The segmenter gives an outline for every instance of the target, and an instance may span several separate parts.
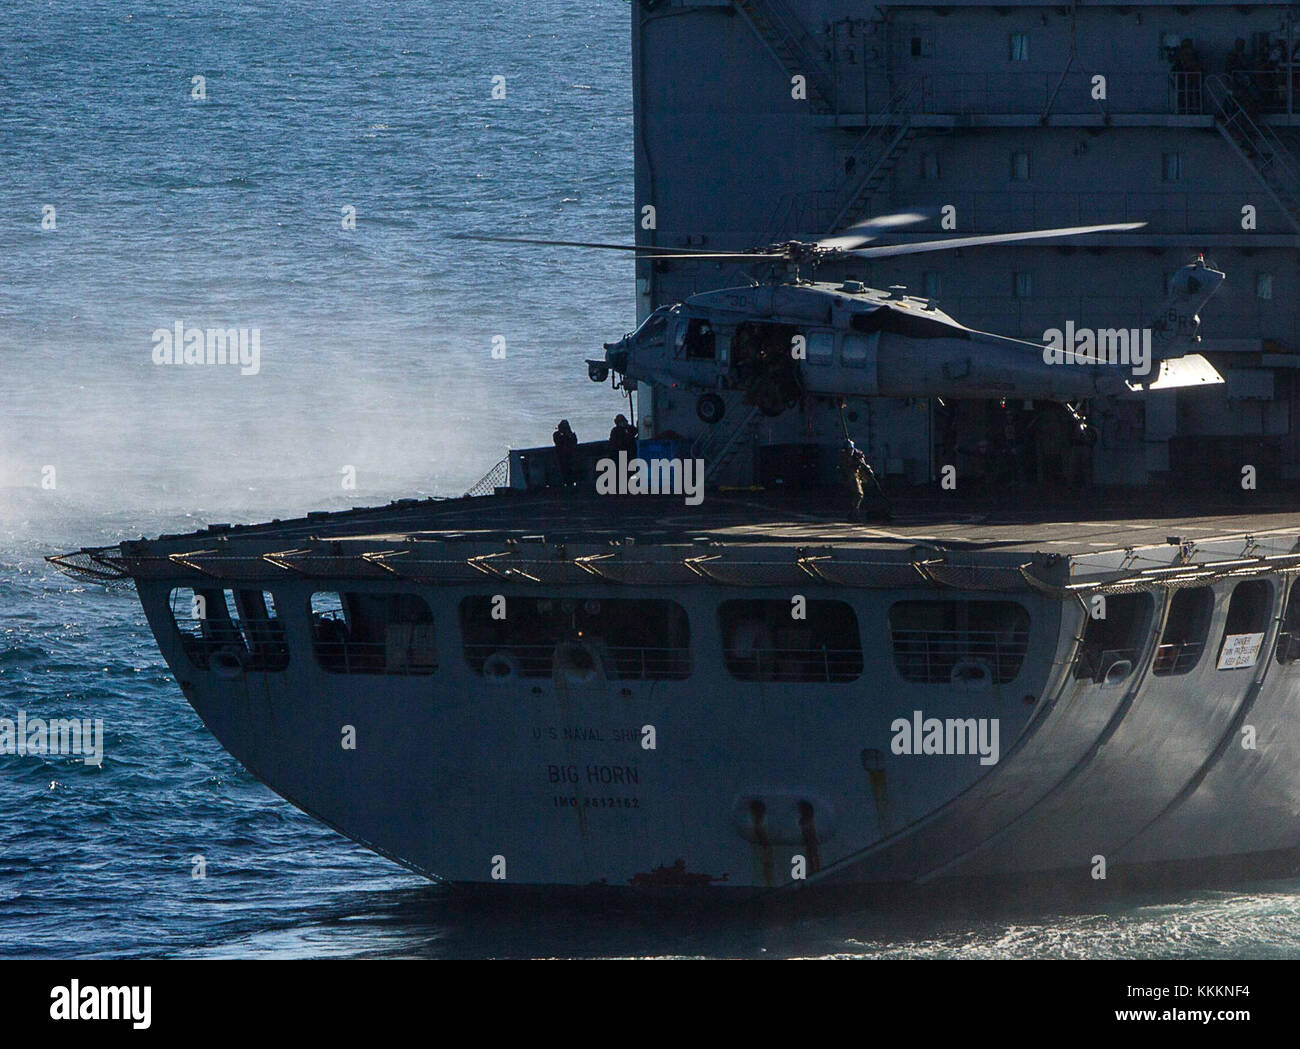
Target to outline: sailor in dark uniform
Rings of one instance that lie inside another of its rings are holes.
[[[610,433],[609,442],[611,458],[617,461],[619,452],[625,451],[629,460],[636,457],[637,447],[638,429],[627,420],[626,416],[620,414],[615,417],[615,424]]]
[[[553,434],[553,441],[556,451],[556,459],[559,470],[561,487],[569,487],[577,484],[576,453],[578,440],[567,419],[561,420]]]

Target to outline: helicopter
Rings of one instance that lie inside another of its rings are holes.
[[[887,231],[928,219],[921,211],[873,217],[836,234],[810,242],[793,240],[735,252],[464,234],[470,240],[635,252],[638,259],[704,259],[757,262],[766,273],[746,285],[702,292],[653,311],[636,330],[604,346],[604,357],[586,360],[589,379],[633,391],[641,382],[695,392],[697,417],[710,426],[722,420],[726,405],[718,391],[744,390],[744,400],[768,416],[778,416],[809,396],[837,399],[869,397],[1053,401],[1068,405],[1096,396],[1140,396],[1148,391],[1224,383],[1222,375],[1194,348],[1199,341],[1200,312],[1226,277],[1199,256],[1175,274],[1166,306],[1147,329],[1100,329],[1091,343],[1080,347],[1008,337],[968,328],[927,299],[908,294],[901,285],[879,290],[852,279],[822,283],[802,275],[828,263],[1141,229],[1141,221],[873,245]]]

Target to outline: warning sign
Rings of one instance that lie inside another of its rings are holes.
[[[1260,648],[1264,637],[1263,633],[1226,635],[1217,666],[1218,670],[1245,668],[1252,667],[1256,664]]]

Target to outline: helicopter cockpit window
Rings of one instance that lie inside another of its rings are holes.
[[[829,365],[833,362],[834,332],[816,331],[808,334],[806,347],[807,363],[814,366],[822,366]]]
[[[694,317],[687,324],[683,341],[683,355],[689,359],[716,359],[716,336],[710,321]]]
[[[649,315],[634,334],[634,339],[639,342],[647,342],[662,338],[666,330],[667,322],[671,309],[666,307],[661,307]]]

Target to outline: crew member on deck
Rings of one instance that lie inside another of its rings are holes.
[[[841,453],[840,468],[841,478],[845,488],[848,503],[847,516],[849,521],[856,522],[864,519],[862,507],[868,491],[872,491],[876,497],[877,507],[867,516],[884,521],[889,520],[892,515],[882,489],[874,472],[862,451],[857,448],[852,440],[846,439]]]
[[[618,414],[615,419],[615,423],[610,433],[609,441],[611,457],[617,461],[619,451],[625,451],[629,459],[635,458],[637,450],[638,429],[628,421],[627,417],[622,414]]]
[[[553,441],[556,451],[561,487],[569,487],[577,484],[576,453],[578,440],[568,421],[562,419],[553,433]]]

